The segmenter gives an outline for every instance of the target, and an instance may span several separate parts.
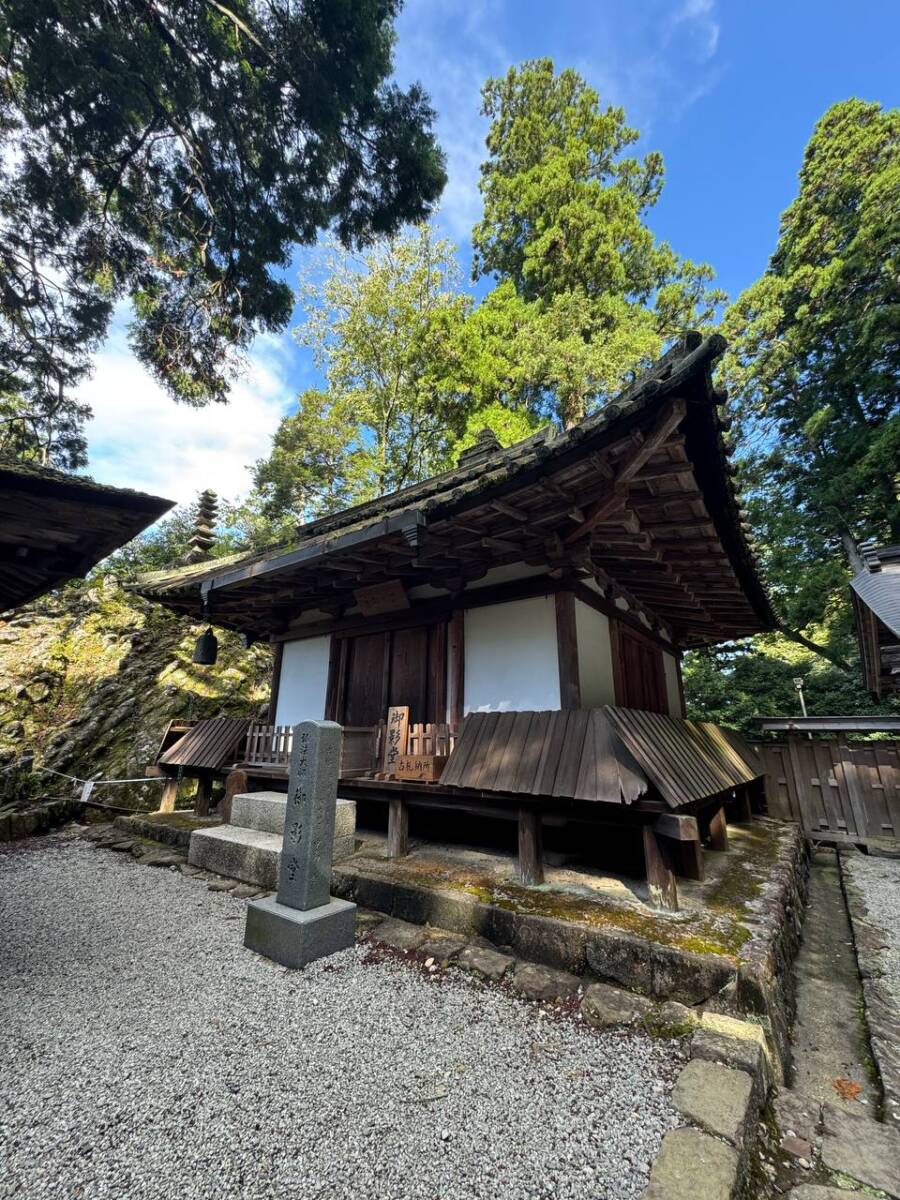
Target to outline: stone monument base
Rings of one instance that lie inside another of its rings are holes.
[[[301,910],[281,904],[274,898],[266,898],[248,903],[244,946],[290,968],[300,968],[311,962],[352,946],[355,940],[356,904],[332,897],[328,903],[308,910]]]

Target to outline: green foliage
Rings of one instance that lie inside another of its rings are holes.
[[[847,539],[900,540],[898,472],[900,465],[900,304],[897,294],[900,248],[900,110],[884,110],[878,105],[850,99],[831,108],[818,123],[804,155],[798,196],[783,215],[778,243],[767,273],[742,295],[727,313],[722,327],[731,344],[721,372],[729,390],[752,520],[759,534],[770,579],[778,580],[782,608],[790,622],[801,625],[821,614],[823,600],[844,584],[847,575],[836,562]]]
[[[662,158],[654,152],[639,160],[622,155],[638,138],[619,108],[601,108],[598,94],[572,69],[556,73],[549,58],[527,62],[484,84],[482,112],[491,119],[487,142],[489,156],[480,170],[484,215],[473,231],[475,278],[494,274],[501,284],[483,304],[486,325],[511,324],[514,334],[500,350],[514,395],[533,405],[540,396],[565,427],[579,421],[594,403],[620,390],[632,372],[656,358],[668,339],[709,322],[725,294],[710,290],[711,268],[680,259],[666,243],[658,242],[643,220],[660,195],[663,179]]]
[[[0,33],[0,394],[24,399],[41,451],[59,465],[76,465],[84,451],[53,436],[62,412],[77,426],[83,417],[70,402],[72,388],[85,376],[120,299],[132,302],[131,344],[139,358],[175,399],[194,405],[225,399],[238,352],[260,331],[283,329],[294,305],[290,288],[277,272],[289,262],[292,245],[314,242],[319,231],[331,227],[345,245],[360,245],[426,216],[444,184],[443,160],[431,132],[432,110],[418,85],[404,92],[391,83],[393,26],[400,0],[306,0],[302,3],[186,0],[175,5],[9,0]]]
[[[394,490],[434,473],[446,464],[449,445],[464,429],[471,401],[459,390],[460,334],[472,301],[461,292],[454,247],[423,226],[391,239],[358,258],[336,249],[332,254],[324,278],[307,278],[300,294],[308,318],[296,332],[300,343],[309,347],[326,380],[325,389],[305,391],[299,398],[297,411],[283,420],[275,436],[271,456],[257,464],[254,481],[263,517],[276,522],[289,513],[295,523]]]
[[[743,493],[770,591],[789,628],[804,630],[830,653],[855,663],[850,674],[780,637],[758,638],[742,647],[689,656],[685,674],[686,692],[694,712],[743,726],[752,713],[798,712],[792,676],[804,675],[810,714],[848,714],[880,710],[862,689],[848,591],[850,571],[844,552],[864,537],[888,541],[900,538],[897,474],[900,463],[900,329],[897,282],[900,259],[900,112],[854,99],[833,106],[818,122],[804,156],[797,197],[782,216],[779,239],[768,270],[726,313],[722,329],[730,343],[719,374],[728,387]]]

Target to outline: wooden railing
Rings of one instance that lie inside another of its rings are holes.
[[[241,756],[241,765],[259,770],[287,772],[289,768],[292,743],[292,727],[288,725],[272,725],[254,721],[249,728]],[[341,773],[343,777],[359,776],[380,771],[383,755],[384,721],[372,727],[343,726]],[[436,723],[410,725],[405,753],[412,755],[450,755],[456,740],[448,725]]]

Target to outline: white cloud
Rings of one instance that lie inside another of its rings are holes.
[[[198,491],[209,487],[231,500],[245,494],[251,484],[247,467],[268,452],[272,435],[282,415],[291,406],[297,390],[289,383],[290,346],[286,338],[260,337],[254,345],[245,371],[232,387],[229,404],[196,409],[177,404],[165,394],[129,351],[118,320],[111,338],[97,358],[95,374],[81,387],[78,398],[91,406],[94,415],[87,428],[90,459],[87,472],[103,483],[147,491],[182,503],[194,500]]]

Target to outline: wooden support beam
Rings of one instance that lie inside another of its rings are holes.
[[[399,797],[391,797],[389,804],[387,853],[389,858],[405,857],[409,851],[409,811],[405,800]]]
[[[555,602],[560,698],[560,708],[565,709],[579,709],[581,705],[581,696],[574,597],[572,593],[567,591],[558,591],[555,596]]]
[[[521,807],[518,813],[518,881],[526,886],[535,886],[544,883],[542,823],[540,814],[537,810]]]
[[[700,837],[698,822],[695,816],[666,813],[657,818],[653,828],[657,834],[673,840],[682,842],[699,841]]]
[[[659,908],[674,911],[678,910],[677,886],[672,865],[669,840],[656,834],[652,826],[644,825],[642,831],[645,865],[651,904]]]
[[[530,514],[504,501],[498,500],[491,501],[491,507],[497,511],[515,521],[523,523],[529,523],[531,519]]]
[[[272,677],[267,718],[268,724],[275,724],[277,708],[284,648],[284,642],[279,642],[274,645],[273,658]]]
[[[463,609],[456,609],[452,612],[448,625],[448,645],[449,649],[448,662],[449,675],[448,722],[454,732],[461,731],[464,717],[465,671],[465,644],[464,640],[465,618]]]
[[[159,812],[173,812],[175,809],[178,787],[178,781],[177,776],[170,776],[167,780],[163,787],[160,803]]]
[[[597,501],[588,512],[587,518],[566,536],[565,541],[569,543],[582,537],[624,504],[628,484],[637,474],[681,422],[686,412],[686,401],[675,400],[664,408],[654,425],[642,436],[640,441],[616,464],[611,488],[608,494]]]
[[[753,816],[750,795],[746,786],[740,786],[734,790],[733,811],[733,818],[736,823],[748,823],[752,821]]]
[[[209,812],[210,802],[212,790],[212,778],[208,775],[202,775],[198,777],[194,801],[194,812],[196,816],[207,816]]]
[[[728,840],[727,825],[724,805],[720,805],[710,818],[708,828],[710,849],[714,851],[728,851]]]

